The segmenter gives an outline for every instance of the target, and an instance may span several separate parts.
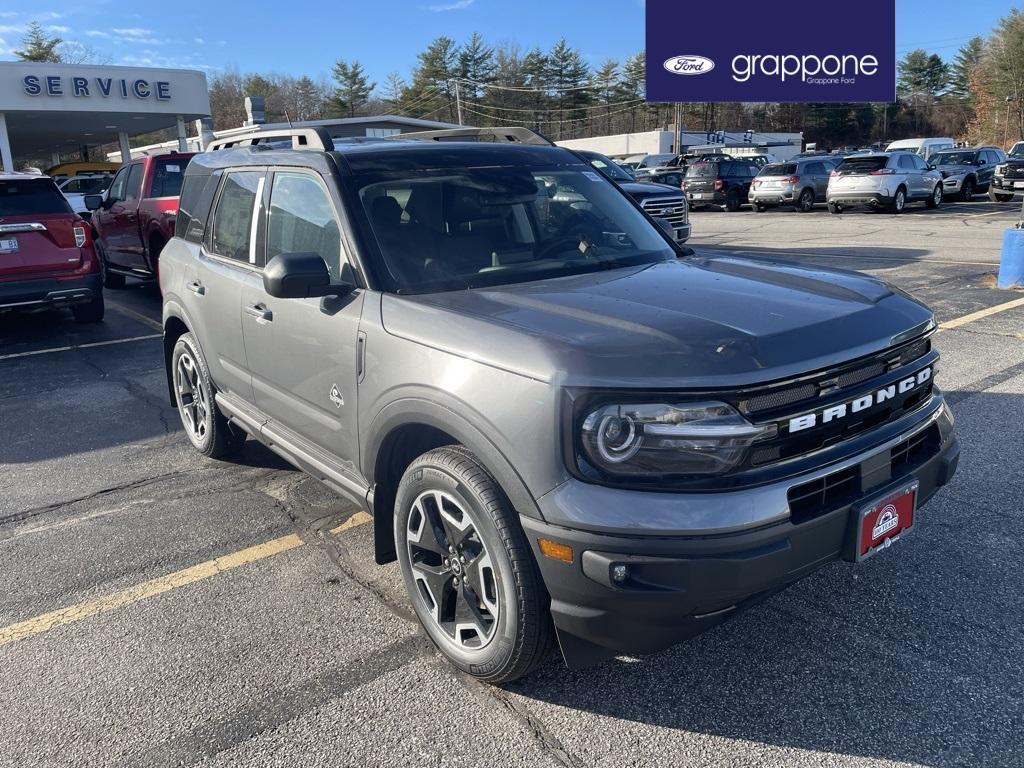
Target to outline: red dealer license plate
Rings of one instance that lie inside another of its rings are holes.
[[[915,522],[917,492],[919,486],[916,481],[877,500],[859,508],[857,512],[858,516],[856,560],[861,561],[888,547],[906,532],[912,528]]]

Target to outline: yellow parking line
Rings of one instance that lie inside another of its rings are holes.
[[[1020,298],[991,307],[977,311],[961,317],[940,324],[938,329],[943,330],[953,329],[986,317],[1008,310],[1018,307],[1024,306],[1024,298]]]
[[[372,516],[364,511],[358,511],[340,525],[330,531],[333,534],[338,534],[350,529],[367,523],[372,521]]]
[[[161,323],[147,316],[129,308],[119,303],[107,300],[107,305],[116,311],[132,318],[146,325],[162,332],[163,328]]]
[[[94,342],[38,350],[0,355],[0,360],[26,357],[74,350],[79,349],[92,348],[137,341],[161,338],[163,334],[150,334],[148,335],[119,339]]]
[[[126,605],[204,580],[220,573],[302,546],[304,542],[296,535],[292,534],[198,564],[180,571],[150,580],[109,595],[62,608],[30,619],[0,628],[0,646],[47,632],[52,629],[117,609]]]

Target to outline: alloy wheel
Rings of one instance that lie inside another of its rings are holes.
[[[194,441],[200,443],[206,438],[208,427],[209,399],[201,378],[198,366],[192,356],[186,351],[179,356],[175,367],[174,380],[182,421]]]
[[[461,651],[476,651],[485,647],[494,636],[499,616],[498,576],[490,556],[468,512],[455,497],[443,491],[430,490],[422,493],[413,502],[407,525],[407,542],[409,559],[417,598],[448,641]]]
[[[902,189],[897,191],[894,202],[895,212],[902,212],[905,206],[905,194]]]
[[[943,195],[942,187],[937,185],[933,193],[933,202],[936,207],[942,203]]]

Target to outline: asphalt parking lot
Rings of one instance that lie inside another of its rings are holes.
[[[208,461],[191,451],[168,400],[160,353],[158,292],[139,283],[109,294],[106,322],[79,327],[61,313],[0,317],[0,570],[5,597],[0,602],[0,766],[318,766],[891,766],[1020,766],[1024,752],[1024,570],[1024,472],[1024,294],[993,290],[1002,232],[1017,220],[1018,208],[979,201],[903,213],[695,212],[693,247],[706,252],[733,252],[871,272],[926,300],[943,324],[936,343],[943,355],[937,378],[953,406],[964,451],[956,479],[925,508],[915,532],[864,565],[834,564],[758,607],[686,644],[644,659],[620,659],[572,673],[554,657],[533,676],[498,690],[453,673],[423,637],[407,603],[396,566],[374,566],[369,516],[251,441],[233,464]]]

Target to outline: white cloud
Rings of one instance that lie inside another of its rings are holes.
[[[155,34],[153,30],[142,28],[113,28],[111,31],[117,36],[129,38],[151,37]]]
[[[47,26],[47,31],[61,33],[66,33],[71,31],[71,27],[60,25],[55,25],[51,26]]]
[[[427,10],[434,12],[445,12],[465,9],[473,5],[475,0],[454,0],[454,2],[442,4],[427,6]]]
[[[201,37],[197,37],[193,39],[195,43],[201,45],[205,44],[205,40]]]

